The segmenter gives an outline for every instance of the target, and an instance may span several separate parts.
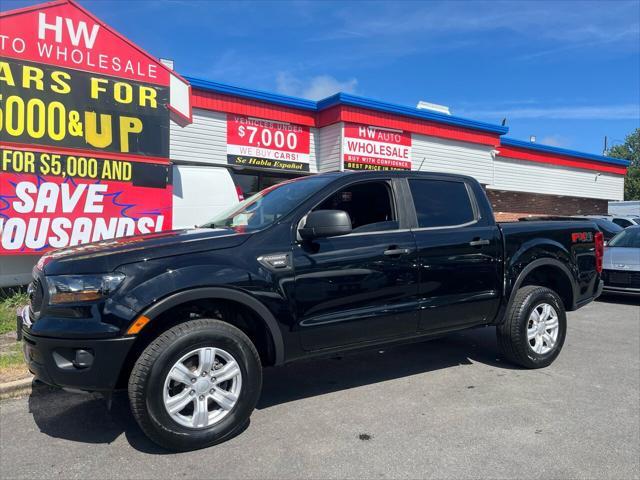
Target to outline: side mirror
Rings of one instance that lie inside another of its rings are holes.
[[[307,214],[305,226],[298,230],[301,238],[305,240],[309,240],[317,238],[349,234],[352,230],[352,224],[349,216],[345,211],[339,210],[318,210]]]

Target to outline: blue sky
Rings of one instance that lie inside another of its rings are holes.
[[[231,2],[163,0],[96,1],[82,0],[82,4],[107,23],[156,56],[173,59],[180,73],[246,87],[317,99],[341,91],[405,105],[415,105],[420,99],[449,106],[454,115],[498,123],[506,116],[511,137],[526,139],[535,134],[538,142],[600,154],[605,134],[614,143],[621,143],[627,133],[640,126],[640,2],[611,1],[593,2],[568,1],[504,2],[460,1],[438,2],[341,2],[319,1],[295,2]],[[2,10],[40,2],[2,0]]]

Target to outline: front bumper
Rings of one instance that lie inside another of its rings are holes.
[[[30,371],[41,381],[52,386],[92,391],[112,391],[116,386],[123,367],[136,337],[123,337],[103,339],[71,339],[44,337],[31,334],[29,330],[29,323],[22,312],[18,316],[17,325],[19,338],[23,339],[23,350],[25,361]]]
[[[603,278],[605,283],[604,287],[604,291],[608,293],[613,293],[635,295],[640,295],[640,272],[637,271],[605,269],[603,272]]]

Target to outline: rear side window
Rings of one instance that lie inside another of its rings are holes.
[[[475,220],[474,210],[466,186],[464,182],[422,179],[408,179],[415,206],[419,228],[454,226],[467,223]]]

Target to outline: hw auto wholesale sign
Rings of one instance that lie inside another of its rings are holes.
[[[410,132],[351,123],[345,123],[343,139],[343,163],[345,169],[356,170],[411,170],[411,154],[412,140]]]
[[[227,117],[227,159],[229,164],[257,168],[261,168],[309,172],[310,147],[310,127],[294,124],[230,114]]]
[[[140,233],[155,232],[171,228],[172,193],[169,160],[169,131],[170,111],[188,116],[189,108],[182,105],[171,107],[172,87],[180,91],[178,97],[188,98],[188,85],[156,60],[120,36],[72,1],[63,0],[0,14],[0,255],[39,253],[50,249]]]

